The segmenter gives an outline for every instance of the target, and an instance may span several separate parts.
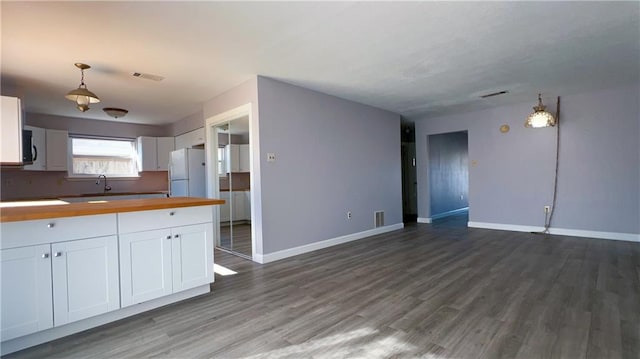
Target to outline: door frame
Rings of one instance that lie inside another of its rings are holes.
[[[257,145],[257,125],[254,121],[252,114],[252,104],[249,103],[205,119],[205,146],[207,185],[207,198],[220,198],[219,180],[217,170],[217,164],[218,160],[217,156],[218,140],[216,133],[216,126],[248,115],[249,121],[250,168],[251,204],[251,239],[252,253],[251,260],[258,263],[257,248],[258,241],[257,234],[262,232],[257,228],[261,221],[261,213],[258,209],[257,202],[260,197],[260,193],[257,184],[256,176],[259,165],[259,148]],[[214,227],[218,239],[220,236],[220,219],[219,206],[214,206],[214,214],[215,220]]]

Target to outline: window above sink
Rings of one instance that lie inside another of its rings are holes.
[[[106,138],[71,135],[69,139],[69,177],[74,178],[84,178],[88,177],[93,178],[103,174],[110,178],[138,177],[136,144],[134,139],[126,139]]]

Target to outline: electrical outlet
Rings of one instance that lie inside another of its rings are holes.
[[[352,214],[349,210],[347,213],[347,219],[351,219],[352,218]]]
[[[544,213],[546,214],[550,213],[551,207],[552,206],[546,205],[544,207]]]
[[[274,162],[276,159],[275,153],[267,153],[267,162]]]

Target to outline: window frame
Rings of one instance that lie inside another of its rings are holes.
[[[68,138],[67,153],[68,163],[67,174],[67,178],[71,180],[95,180],[99,174],[79,174],[73,172],[74,165],[73,160],[74,160],[73,149],[73,139],[84,139],[105,140],[129,142],[132,144],[133,148],[132,158],[134,162],[134,169],[135,173],[127,174],[106,174],[107,178],[112,179],[126,180],[129,179],[133,180],[141,178],[140,173],[138,155],[138,146],[135,138],[113,137],[89,135],[77,134],[69,134]]]

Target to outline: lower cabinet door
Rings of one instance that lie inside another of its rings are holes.
[[[214,281],[213,264],[213,228],[212,223],[177,227],[172,230],[173,238],[172,242],[173,280],[173,291],[177,292],[213,282]]]
[[[118,245],[117,236],[107,236],[51,244],[52,256],[52,265],[54,316],[54,325],[58,326],[104,313],[120,308],[118,268]]]
[[[0,339],[4,341],[53,327],[53,313],[51,271],[50,245],[40,245],[0,250],[0,269],[1,275],[0,292]]]
[[[120,235],[120,265],[121,299],[122,308],[128,306],[164,296],[173,293],[172,283],[171,252],[172,237],[170,229],[164,229],[124,234]]]

